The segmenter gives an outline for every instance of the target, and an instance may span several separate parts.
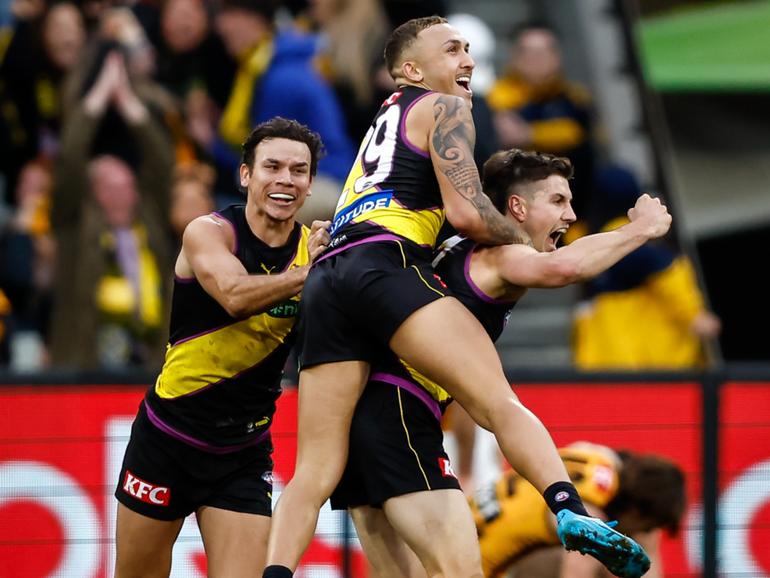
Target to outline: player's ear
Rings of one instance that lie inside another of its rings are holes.
[[[526,200],[521,196],[513,194],[509,198],[507,204],[508,210],[510,213],[517,221],[522,222],[526,219],[527,207]]]
[[[424,80],[424,76],[416,62],[407,60],[402,63],[401,68],[404,77],[408,80],[412,82],[421,82]]]
[[[240,186],[247,190],[248,186],[250,177],[250,170],[248,166],[244,163],[242,163],[239,168]]]

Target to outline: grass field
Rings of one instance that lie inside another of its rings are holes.
[[[638,31],[641,55],[648,81],[654,88],[663,91],[770,91],[770,1],[766,0],[714,3],[696,9],[688,8],[641,20]]]

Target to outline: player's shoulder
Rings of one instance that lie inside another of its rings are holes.
[[[183,234],[183,245],[188,246],[192,243],[203,242],[208,244],[221,243],[229,246],[234,242],[235,236],[235,231],[233,223],[218,213],[215,212],[197,217],[190,222],[186,227]]]
[[[476,253],[482,253],[488,256],[497,263],[504,263],[509,267],[512,262],[541,254],[535,248],[530,245],[522,243],[513,243],[513,244],[490,246],[481,246],[476,249]]]
[[[408,116],[411,120],[414,115],[432,124],[444,118],[458,114],[461,111],[470,111],[470,106],[466,99],[458,96],[436,92],[429,92],[418,100],[409,108]]]

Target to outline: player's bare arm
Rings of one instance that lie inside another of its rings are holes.
[[[437,97],[433,104],[433,125],[430,133],[429,146],[446,211],[447,218],[456,229],[465,235],[481,243],[495,245],[515,243],[529,243],[529,239],[499,213],[482,190],[479,174],[473,158],[473,149],[475,145],[475,130],[469,106],[462,98],[443,94]]]
[[[176,274],[183,277],[195,276],[203,288],[233,317],[242,318],[252,315],[299,293],[309,270],[308,266],[295,268],[279,274],[271,275],[250,275],[241,263],[231,252],[235,242],[233,230],[228,222],[211,215],[207,215],[196,219],[188,225],[183,236],[183,246],[175,267]]]
[[[664,235],[670,228],[671,216],[660,200],[645,194],[639,197],[635,206],[628,212],[631,222],[615,230],[586,236],[554,251],[539,252],[532,248],[516,245],[493,247],[481,251],[488,254],[480,260],[479,267],[485,264],[498,272],[501,286],[498,290],[507,293],[512,287],[537,288],[561,287],[572,283],[583,282],[600,274],[651,239]]]

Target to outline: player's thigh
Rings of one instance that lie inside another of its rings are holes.
[[[197,518],[207,557],[209,578],[220,578],[234,576],[259,576],[264,567],[270,526],[270,517],[263,515],[232,511],[208,506],[204,506],[197,511]]]
[[[116,559],[115,578],[164,578],[170,575],[171,557],[173,545],[183,525],[184,519],[169,521],[153,519],[133,511],[118,502],[116,526]]]
[[[400,325],[390,341],[390,346],[397,355],[423,374],[446,389],[471,415],[478,424],[489,429],[487,416],[490,410],[515,397],[504,374],[498,354],[488,335],[479,322],[460,302],[453,298],[445,298],[434,301],[417,310]]]
[[[374,508],[367,506],[360,506],[349,510],[365,555],[370,565],[373,578],[426,578],[425,571],[416,555],[399,535],[387,519],[382,509]]]
[[[341,476],[347,459],[350,424],[358,400],[368,379],[369,364],[361,361],[344,361],[311,366],[301,371],[299,379],[297,462],[295,477],[307,475],[313,478],[314,484],[327,491],[327,498]]]
[[[430,576],[440,574],[446,576],[462,576],[466,578],[481,576],[481,562],[476,529],[467,500],[462,491],[452,489],[417,492],[407,494],[387,500],[383,505],[383,510],[391,525],[417,555]]]

